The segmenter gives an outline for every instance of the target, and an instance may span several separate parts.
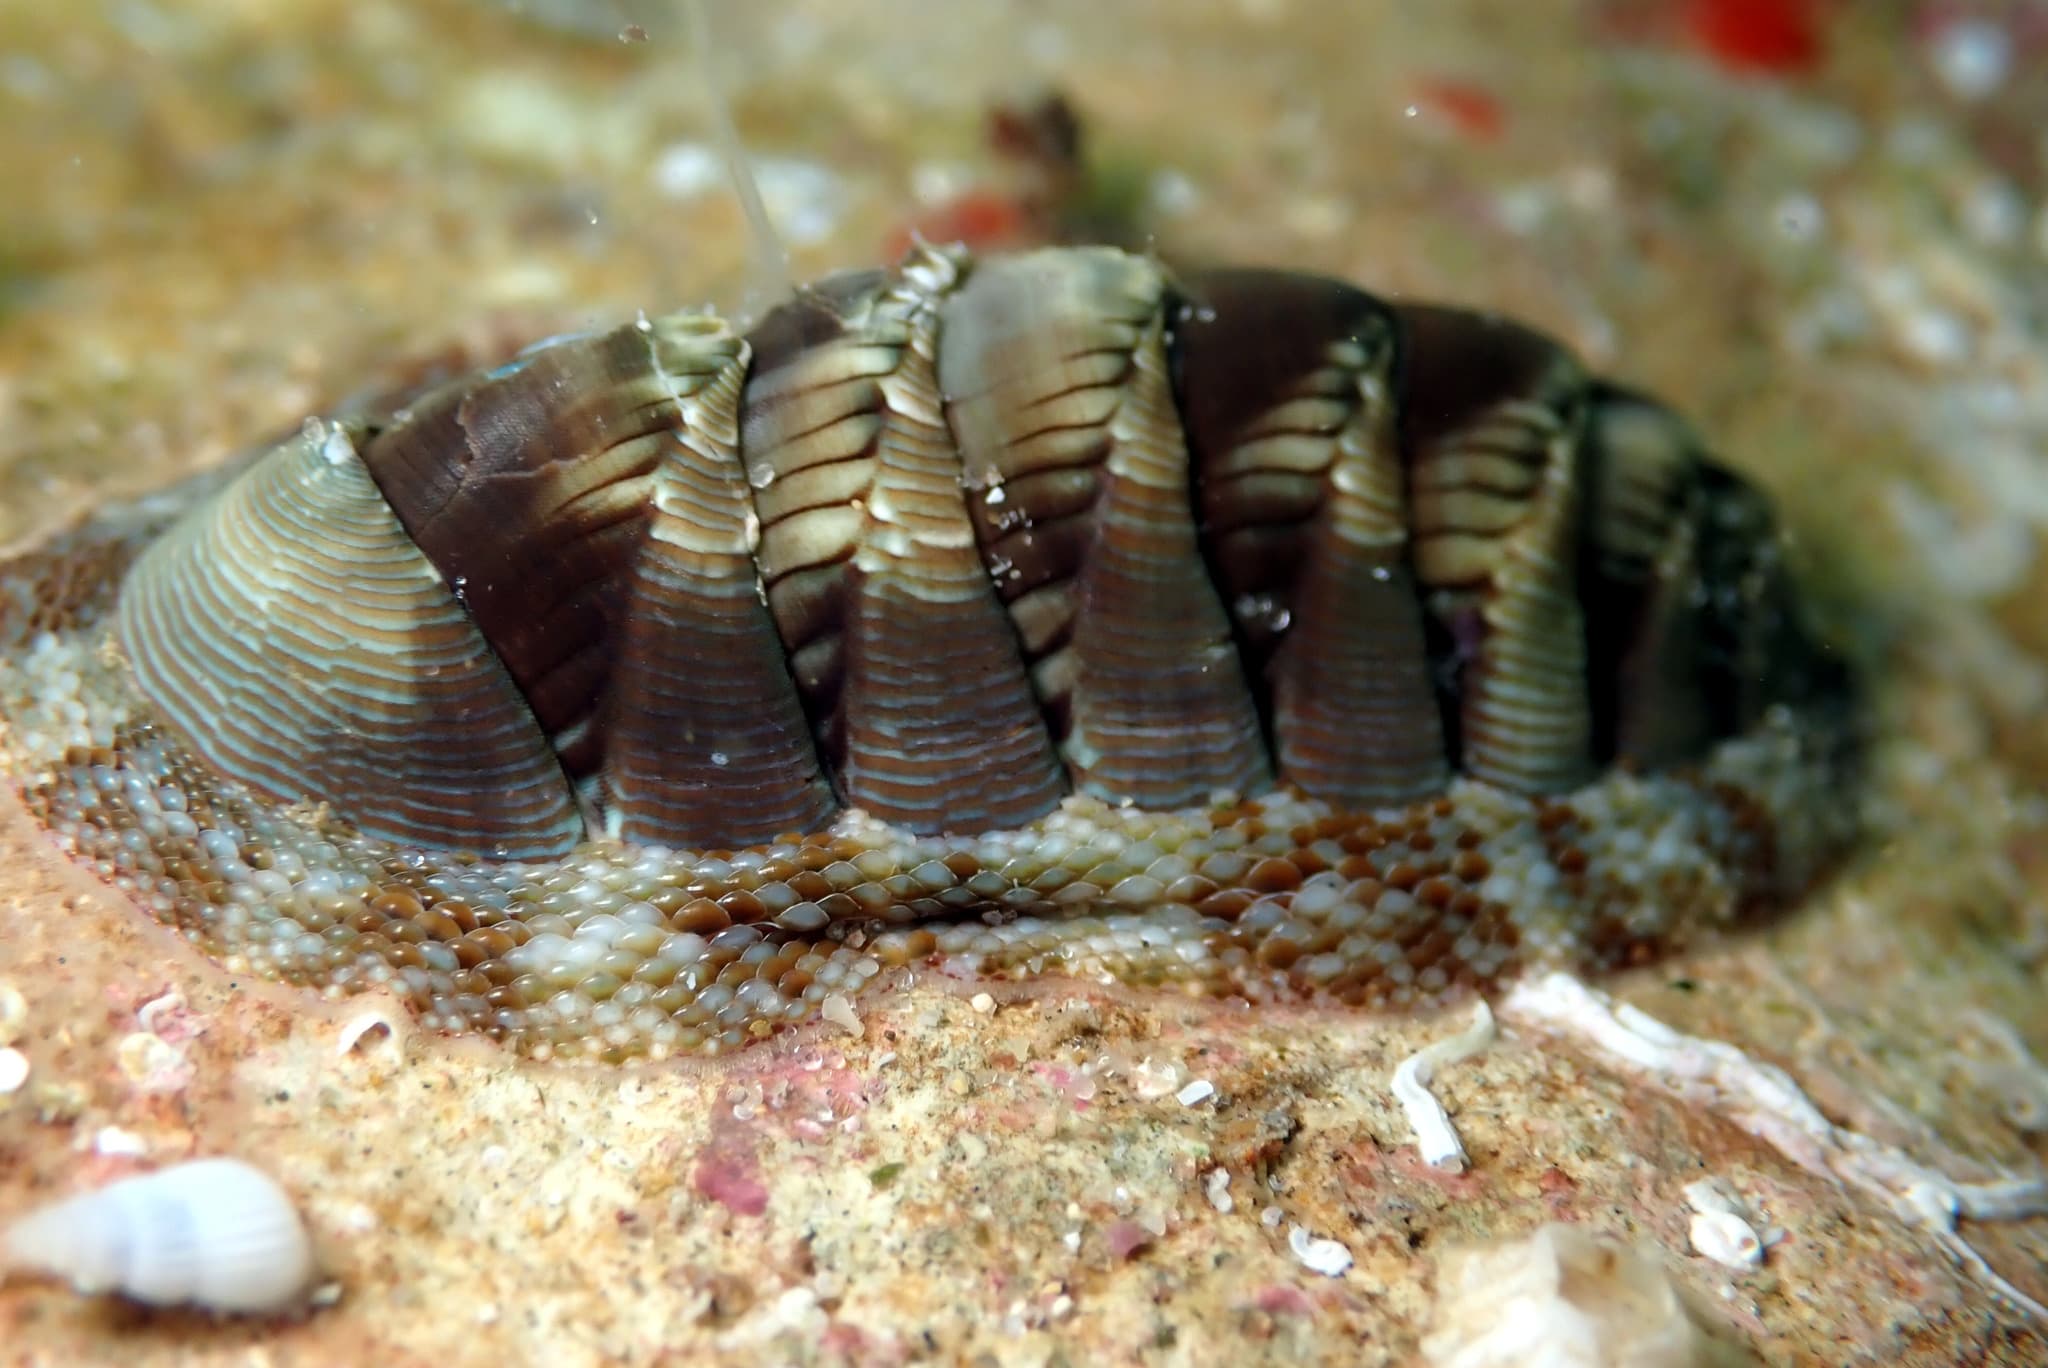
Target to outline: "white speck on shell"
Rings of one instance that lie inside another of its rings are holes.
[[[116,1293],[150,1305],[188,1304],[230,1314],[272,1314],[304,1305],[316,1273],[310,1240],[293,1202],[268,1175],[239,1159],[213,1158],[188,1162],[121,1181],[35,1210],[7,1227],[0,1248],[7,1264],[68,1278],[81,1293]]]
[[[10,1047],[0,1047],[0,1097],[15,1092],[25,1083],[30,1071],[29,1062],[20,1050]]]
[[[380,1053],[404,1054],[404,1044],[402,1034],[404,1023],[402,1016],[378,1007],[356,1014],[343,1024],[336,1037],[335,1052],[339,1058],[359,1053],[369,1054],[372,1046]]]
[[[1761,1264],[1768,1241],[1756,1229],[1739,1195],[1722,1179],[1710,1177],[1687,1185],[1682,1192],[1694,1213],[1689,1228],[1690,1243],[1697,1253],[1730,1267],[1753,1268]]]
[[[1341,1276],[1352,1267],[1353,1256],[1346,1246],[1335,1239],[1315,1236],[1301,1225],[1293,1225],[1289,1233],[1289,1247],[1295,1258],[1309,1270],[1332,1278]]]
[[[1763,1261],[1763,1243],[1757,1233],[1741,1216],[1723,1211],[1696,1212],[1690,1221],[1689,1238],[1694,1250],[1705,1257],[1732,1268],[1745,1269],[1757,1267]]]

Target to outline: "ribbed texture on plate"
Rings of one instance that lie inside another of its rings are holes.
[[[1461,764],[1466,773],[1517,791],[1555,794],[1584,784],[1594,770],[1585,631],[1577,584],[1583,493],[1579,466],[1587,381],[1575,360],[1549,340],[1495,317],[1448,309],[1404,305],[1400,311],[1408,347],[1402,393],[1417,574],[1457,648]]]
[[[1820,648],[1805,628],[1767,499],[1758,490],[1724,468],[1705,461],[1699,473],[1697,580],[1692,587],[1696,634],[1717,736],[1733,735],[1752,727],[1771,705],[1839,693],[1845,686],[1842,662]]]
[[[603,695],[626,614],[626,596],[645,531],[652,476],[679,418],[667,373],[677,352],[693,347],[695,319],[681,316],[541,343],[502,368],[440,387],[392,418],[364,447],[364,460],[404,525],[462,600],[525,695],[573,776],[593,773],[603,761]]]
[[[1502,319],[1454,309],[1388,304],[1334,280],[1270,271],[1201,271],[1176,284],[1156,261],[1098,247],[989,259],[920,246],[898,268],[837,276],[801,291],[742,341],[715,319],[684,314],[542,343],[500,369],[429,391],[363,428],[362,458],[331,428],[285,446],[154,549],[124,599],[124,627],[145,691],[210,760],[269,795],[328,802],[376,835],[502,853],[554,852],[575,839],[583,799],[610,833],[637,843],[726,849],[820,828],[845,804],[918,834],[1016,828],[1068,791],[1165,810],[1284,781],[1347,809],[1402,804],[1440,791],[1457,770],[1519,793],[1565,793],[1610,760],[1643,769],[1691,761],[1780,702],[1842,690],[1841,668],[1803,630],[1763,497],[1704,456],[1684,425],[1654,402],[1592,378],[1556,343]]]
[[[1697,442],[1681,419],[1647,398],[1604,386],[1596,390],[1588,418],[1585,459],[1588,500],[1581,594],[1585,606],[1596,757],[1647,770],[1698,756],[1714,738],[1710,687],[1714,681],[1701,652],[1699,530],[1707,506],[1700,482],[1701,456]]]
[[[1362,805],[1403,802],[1440,790],[1449,777],[1446,743],[1408,550],[1406,479],[1395,418],[1396,326],[1387,308],[1360,291],[1320,278],[1269,271],[1216,271],[1189,279],[1174,344],[1176,390],[1196,468],[1203,543],[1268,717],[1281,777],[1328,801]]]
[[[943,307],[938,367],[987,568],[1013,617],[1075,788],[1160,808],[1200,803],[1216,789],[1242,790],[1263,784],[1271,772],[1229,624],[1196,543],[1188,459],[1167,374],[1165,280],[1156,263],[1108,249],[1073,249],[983,262]]]
[[[1587,433],[1587,547],[1597,573],[1620,582],[1647,578],[1664,553],[1674,528],[1698,492],[1702,448],[1682,419],[1650,398],[1603,384],[1595,389]]]
[[[221,771],[278,801],[324,803],[368,834],[394,840],[466,848],[504,857],[536,857],[564,852],[582,833],[582,822],[562,770],[519,692],[449,589],[393,516],[341,427],[310,423],[304,433],[271,453],[156,542],[131,574],[121,595],[118,635],[144,690],[192,747]]]
[[[746,459],[762,527],[761,562],[770,600],[840,790],[850,802],[885,820],[919,830],[978,830],[1017,825],[1045,812],[1065,790],[1065,779],[1028,681],[1014,631],[990,583],[964,502],[960,465],[943,413],[936,374],[936,310],[959,278],[955,256],[919,247],[897,272],[832,280],[769,315],[751,335],[757,355],[747,390]]]
[[[668,329],[676,344],[665,352],[663,378],[678,427],[667,435],[655,477],[646,542],[636,565],[608,707],[609,744],[604,775],[607,829],[625,840],[666,845],[737,846],[822,826],[835,808],[762,591],[756,560],[757,523],[738,449],[738,416],[747,345],[714,320],[700,319]]]

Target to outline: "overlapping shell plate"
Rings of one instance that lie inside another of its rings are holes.
[[[1491,318],[1385,304],[1327,281],[1244,271],[1171,282],[1154,263],[1101,250],[983,261],[922,250],[898,269],[825,282],[739,338],[712,319],[672,318],[543,345],[496,372],[306,431],[235,470],[101,516],[0,568],[0,697],[7,765],[35,816],[78,859],[213,952],[265,974],[339,994],[389,984],[439,1029],[483,1031],[529,1054],[617,1058],[730,1048],[807,1017],[901,965],[1006,977],[1073,974],[1210,992],[1404,1006],[1488,982],[1529,961],[1623,962],[1800,890],[1850,836],[1846,693],[1789,602],[1766,509],[1657,405],[1589,379],[1560,348]]]

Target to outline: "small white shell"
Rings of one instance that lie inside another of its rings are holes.
[[[211,1157],[120,1181],[32,1212],[7,1228],[0,1244],[8,1263],[66,1277],[83,1293],[115,1292],[151,1305],[189,1304],[222,1312],[261,1314],[289,1310],[304,1303],[316,1273],[309,1237],[292,1201],[267,1174],[239,1160]]]
[[[1698,1212],[1691,1218],[1689,1234],[1692,1247],[1697,1253],[1729,1267],[1744,1269],[1755,1268],[1763,1262],[1764,1248],[1761,1238],[1752,1226],[1739,1215],[1723,1211]]]

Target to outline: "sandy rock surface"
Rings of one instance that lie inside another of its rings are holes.
[[[1501,1036],[1432,1083],[1470,1157],[1463,1173],[1427,1166],[1390,1080],[1400,1060],[1470,1021],[1241,1008],[1063,984],[1031,993],[922,976],[856,1002],[856,1015],[721,1061],[635,1070],[536,1067],[426,1037],[378,1000],[318,1003],[210,963],[54,854],[9,797],[0,797],[0,1048],[19,1050],[27,1075],[0,1099],[0,1215],[190,1154],[232,1153],[263,1165],[303,1202],[328,1278],[309,1316],[255,1325],[87,1300],[25,1277],[0,1284],[0,1361],[27,1363],[1357,1363],[1456,1362],[1474,1313],[1446,1296],[1452,1254],[1565,1222],[1631,1247],[1699,1331],[1691,1361],[1842,1364],[2042,1363],[2047,1346],[2048,1220],[2034,1214],[2048,1108],[2042,956],[2048,953],[2048,577],[2037,545],[2048,522],[2048,35],[2037,7],[1816,6],[1809,31],[1758,38],[1712,4],[1363,6],[1331,0],[1028,6],[996,18],[819,0],[720,12],[715,61],[800,276],[876,260],[909,225],[1016,192],[981,133],[989,100],[1054,80],[1086,116],[1102,203],[1173,259],[1294,264],[1390,291],[1500,307],[1557,333],[1610,373],[1670,397],[1777,496],[1825,616],[1876,679],[1867,847],[1812,899],[1758,932],[1594,986],[1672,1029],[1781,1070],[1815,1112],[1766,1108],[1730,1058],[1666,1042],[1633,1064],[1518,998],[1499,1005]],[[110,494],[164,483],[392,375],[576,325],[707,299],[740,310],[773,284],[720,177],[699,66],[665,6],[213,0],[0,11],[0,545],[33,538]],[[1750,1263],[1701,1232],[1703,1180],[1763,1247]]]

